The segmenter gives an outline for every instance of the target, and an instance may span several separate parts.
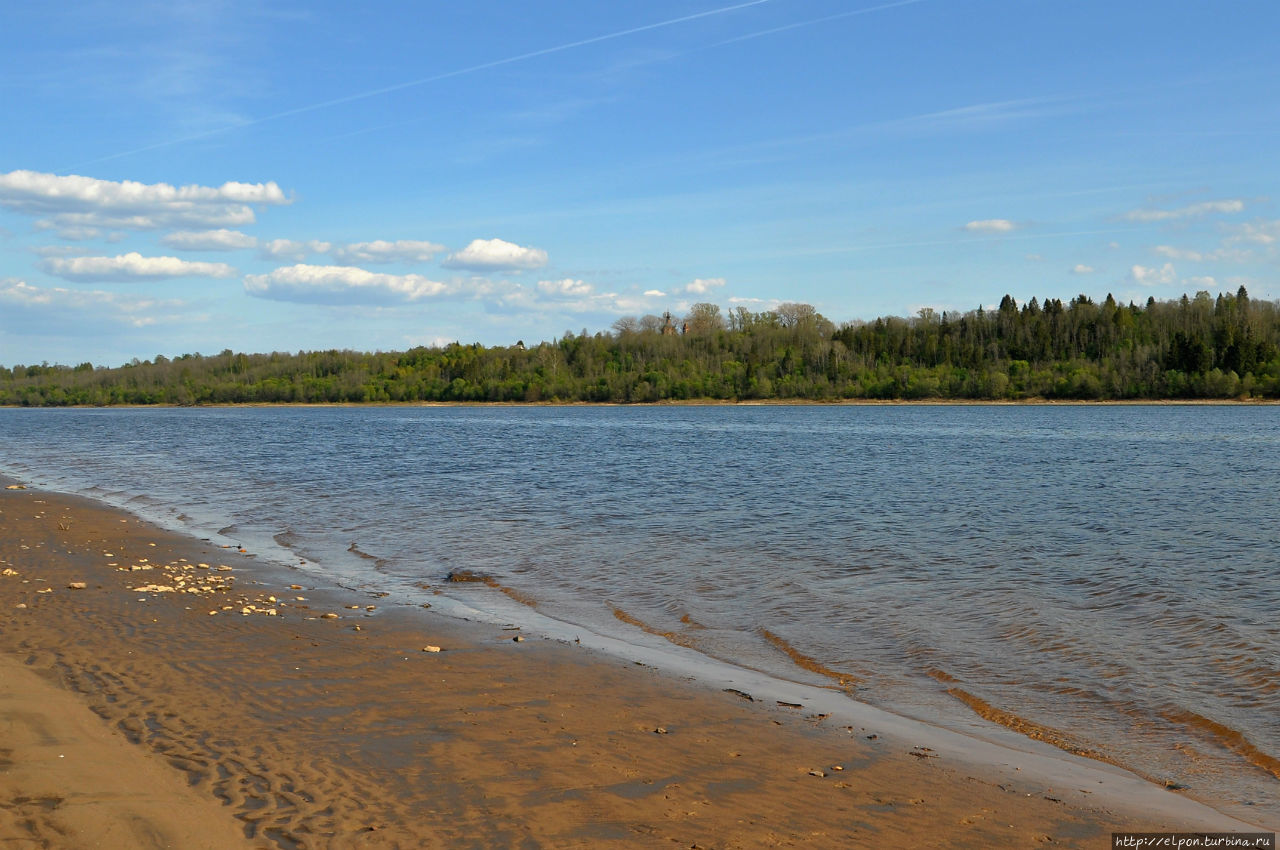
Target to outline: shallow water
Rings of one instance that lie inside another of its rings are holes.
[[[787,678],[847,688],[859,699],[954,727],[980,731],[978,716],[1189,788],[1202,798],[1280,810],[1280,525],[1280,410],[1270,407],[767,407],[621,408],[319,408],[0,411],[0,471],[93,496],[201,534],[213,531],[289,562],[375,588],[439,582],[450,570],[466,568],[490,575],[547,614],[604,633],[630,635],[637,624],[709,654]],[[450,586],[472,604],[510,603],[485,586]]]

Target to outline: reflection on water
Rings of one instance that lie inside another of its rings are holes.
[[[454,568],[486,573],[551,615],[615,634],[640,626],[713,655],[789,677],[845,688],[864,700],[961,727],[981,716],[1076,752],[1087,752],[1220,800],[1280,806],[1280,624],[1279,546],[1280,420],[1274,407],[772,407],[725,408],[430,408],[0,411],[0,469],[114,501],[195,529],[216,530],[375,586],[403,579],[437,581]]]

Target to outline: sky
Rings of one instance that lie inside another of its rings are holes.
[[[880,3],[849,0],[612,0],[308,3],[291,0],[68,0],[9,5],[0,39],[0,363],[118,364],[163,354],[351,349],[389,351],[456,341],[503,345],[608,329],[619,317],[682,312],[698,301],[759,312],[789,301],[809,303],[836,323],[933,309],[965,311],[1013,298],[1167,299],[1204,290],[1280,300],[1280,4],[1272,0],[900,0]]]

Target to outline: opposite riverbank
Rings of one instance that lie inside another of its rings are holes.
[[[1103,846],[1112,830],[1231,829],[1243,826],[1167,791],[1168,804],[1146,809],[1074,781],[1055,783],[1009,764],[982,769],[892,730],[841,725],[819,712],[726,693],[568,643],[530,638],[500,626],[462,622],[339,588],[255,560],[252,554],[167,532],[88,500],[33,490],[2,490],[0,499],[0,660],[0,727],[28,732],[0,755],[0,838],[17,846],[81,846],[90,835],[105,847],[234,846],[225,837],[242,835],[248,847],[570,847],[953,846],[966,847]],[[129,754],[127,763],[94,748],[95,742]],[[183,840],[184,828],[205,844]]]

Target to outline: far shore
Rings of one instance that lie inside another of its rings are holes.
[[[1045,770],[1031,751],[1010,751],[1003,765],[975,763],[945,737],[872,715],[851,724],[820,706],[844,696],[818,689],[811,705],[793,708],[763,691],[728,693],[582,646],[496,625],[464,622],[255,560],[253,554],[171,533],[89,500],[33,489],[2,489],[0,498],[0,656],[36,674],[52,687],[3,692],[0,724],[34,730],[0,773],[0,793],[17,804],[0,812],[0,841],[84,843],[101,837],[100,847],[237,846],[208,838],[194,845],[175,838],[183,823],[210,823],[208,836],[240,832],[251,847],[660,847],[871,846],[882,847],[1103,846],[1112,831],[1231,830],[1250,826],[1105,765]],[[145,785],[151,809],[115,779],[120,770]],[[33,728],[25,719],[51,712],[62,725]],[[1119,792],[1128,782],[1145,788],[1137,797]]]
[[[881,407],[932,407],[955,406],[980,407],[1034,407],[1038,406],[1131,407],[1280,406],[1280,399],[1140,399],[1094,400],[1029,398],[1012,400],[950,399],[853,399],[831,400],[783,399],[726,400],[710,399],[666,400],[654,402],[619,403],[615,402],[549,401],[514,402],[460,401],[295,402],[260,402],[187,405],[165,404],[143,405],[76,405],[29,407],[21,405],[0,405],[0,409],[66,409],[89,410],[124,409],[217,409],[240,408],[352,408],[371,407],[478,408],[597,407],[620,408],[673,407],[744,407],[777,406],[833,407],[856,406]]]

